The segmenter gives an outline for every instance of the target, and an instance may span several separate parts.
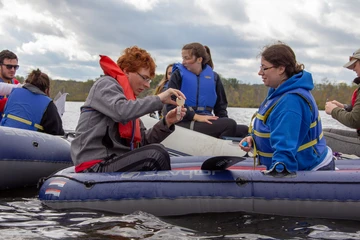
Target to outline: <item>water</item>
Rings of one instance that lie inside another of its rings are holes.
[[[137,212],[127,215],[116,215],[102,212],[84,211],[56,211],[43,206],[37,198],[37,188],[0,192],[0,239],[125,239],[262,239],[360,239],[360,224],[356,221],[348,221],[304,218],[294,218],[278,216],[256,215],[238,213],[190,215],[186,216],[159,218],[143,212]],[[82,103],[74,102],[67,102],[63,119],[64,129],[73,130],[76,126],[79,115],[79,109]],[[238,108],[229,108],[229,116],[235,119],[240,124],[248,124],[256,109]],[[321,111],[323,127],[346,128]]]
[[[79,116],[80,112],[80,108],[83,104],[83,102],[66,102],[66,111],[63,117],[62,116],[64,129],[71,130],[75,129]],[[242,124],[249,125],[252,115],[258,110],[255,108],[228,108],[228,113],[229,117],[235,119],[238,124]],[[320,111],[320,115],[322,122],[323,128],[331,128],[344,129],[351,130],[334,119],[329,115],[324,112],[326,111]]]

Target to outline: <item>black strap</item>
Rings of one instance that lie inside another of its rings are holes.
[[[207,106],[205,107],[200,107],[193,106],[188,108],[190,109],[188,110],[193,111],[207,111],[212,112],[213,108]]]

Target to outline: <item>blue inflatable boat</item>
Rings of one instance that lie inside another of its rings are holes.
[[[38,182],[40,178],[48,176],[59,170],[73,165],[70,155],[70,143],[65,139],[61,137],[33,131],[0,126],[0,190],[18,188],[30,186],[35,186]]]
[[[172,171],[99,173],[74,173],[74,168],[68,168],[58,172],[46,180],[40,189],[39,198],[46,205],[55,209],[85,209],[127,214],[137,211],[144,211],[159,216],[186,215],[186,214],[218,212],[240,212],[322,218],[360,220],[360,160],[337,160],[336,165],[339,170],[333,171],[317,171],[297,172],[296,175],[279,176],[264,175],[262,166],[253,169],[253,159],[243,159],[235,165],[225,170],[201,170],[200,166],[210,157],[201,157],[187,156],[187,157],[172,157]]]

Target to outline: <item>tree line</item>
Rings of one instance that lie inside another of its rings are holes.
[[[248,84],[238,80],[235,78],[224,78],[220,76],[226,93],[229,107],[254,108],[258,108],[267,95],[268,88],[262,84]],[[326,100],[336,100],[342,103],[350,103],[353,91],[358,87],[356,84],[348,85],[344,83],[336,84],[325,78],[320,83],[316,83],[312,93],[320,110],[323,110],[325,105]],[[50,83],[50,97],[54,98],[58,91],[70,93],[67,97],[67,101],[85,101],[90,89],[97,79],[90,79],[84,82],[83,81],[67,80],[57,80],[53,79]],[[153,94],[156,87],[164,76],[163,74],[158,74],[153,80],[150,88],[141,93],[140,97],[142,97]],[[20,82],[24,82],[24,77],[20,76],[15,76]]]

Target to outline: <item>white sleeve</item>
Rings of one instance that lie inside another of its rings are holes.
[[[17,88],[22,87],[22,84],[9,84],[1,82],[0,85],[0,95],[2,96],[10,94],[13,88]]]

